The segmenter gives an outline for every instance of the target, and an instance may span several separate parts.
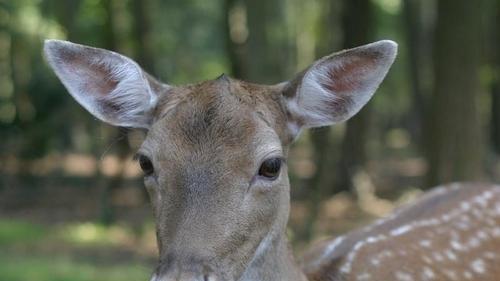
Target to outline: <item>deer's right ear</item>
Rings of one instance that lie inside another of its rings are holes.
[[[59,40],[46,40],[44,46],[44,52],[46,59],[69,92],[83,107],[96,117],[105,122],[118,126],[142,128],[149,128],[152,122],[154,110],[158,100],[158,92],[168,86],[160,84],[146,73],[132,60],[115,52],[81,45]]]
[[[292,81],[285,83],[284,95],[289,118],[288,122],[293,135],[297,135],[302,128],[326,126],[347,120],[359,111],[370,99],[386,75],[396,56],[397,50],[397,44],[391,41],[385,40],[330,55],[317,61]]]

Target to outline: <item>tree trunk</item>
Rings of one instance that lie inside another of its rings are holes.
[[[239,79],[244,79],[247,75],[245,71],[247,67],[245,59],[246,55],[246,50],[245,45],[248,35],[248,29],[246,21],[246,8],[242,0],[225,0],[224,7],[226,17],[224,23],[226,46],[226,51],[230,65],[231,73],[232,76]]]
[[[403,11],[402,17],[403,16],[405,28],[406,42],[408,49],[409,78],[411,86],[411,97],[412,102],[411,111],[408,117],[407,126],[412,137],[418,144],[420,148],[422,145],[422,122],[425,110],[425,102],[422,83],[422,73],[424,57],[423,51],[424,49],[424,43],[422,39],[422,24],[420,19],[421,17],[422,3],[418,0],[404,0]]]
[[[150,3],[150,0],[133,0],[131,4],[132,4],[132,14],[134,18],[133,33],[134,38],[136,43],[135,47],[136,51],[135,56],[136,61],[150,74],[155,75],[153,59],[153,50],[151,46],[151,36],[150,25],[148,12]]]
[[[463,0],[439,0],[438,5],[438,17],[436,26],[434,48],[434,68],[435,82],[430,115],[428,121],[428,131],[427,156],[429,168],[428,179],[429,186],[444,182],[466,180],[475,180],[480,178],[482,170],[482,150],[483,146],[481,124],[478,110],[479,86],[479,68],[481,60],[480,55],[482,38],[481,21],[481,10],[482,0],[475,1]]]
[[[267,1],[269,0],[244,0],[247,11],[248,28],[247,53],[247,79],[253,82],[262,83],[273,83],[289,77],[284,77],[289,63],[287,35],[284,17],[284,5],[283,0]]]
[[[66,31],[67,35],[67,40],[72,41],[76,41],[79,37],[77,32],[77,28],[75,28],[75,24],[76,24],[75,20],[82,0],[59,0],[55,2],[57,7],[55,10],[58,21],[62,24]]]
[[[337,171],[337,177],[334,192],[347,191],[351,191],[353,187],[353,178],[356,172],[364,166],[367,158],[367,140],[369,136],[369,124],[371,113],[371,107],[370,102],[355,116],[347,122],[346,129],[342,144],[342,149]],[[370,0],[344,0],[343,5],[343,22],[344,38],[343,42],[344,48],[350,48],[364,44],[369,43],[372,37],[374,24],[373,17],[373,8]]]
[[[104,26],[101,34],[102,38],[102,42],[104,42],[104,48],[117,52],[119,52],[117,44],[117,40],[115,32],[114,16],[115,16],[114,8],[113,4],[114,0],[102,0],[103,7],[106,12],[106,18]]]
[[[492,47],[490,48],[492,65],[493,73],[493,79],[491,87],[491,97],[492,101],[491,106],[491,136],[493,147],[495,153],[500,155],[500,1],[496,1],[494,7],[495,12],[496,16],[494,17],[492,25],[493,29],[491,33],[491,42]]]

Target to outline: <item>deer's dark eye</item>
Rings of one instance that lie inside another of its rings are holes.
[[[258,172],[258,175],[266,178],[272,180],[276,179],[279,175],[282,163],[282,159],[280,158],[272,158],[265,160],[261,165]]]
[[[138,155],[138,158],[139,164],[142,170],[146,176],[150,175],[154,173],[154,167],[150,159],[147,157],[143,155]]]

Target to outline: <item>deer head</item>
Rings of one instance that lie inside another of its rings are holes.
[[[149,193],[155,217],[160,258],[153,280],[300,280],[304,278],[288,255],[285,233],[289,210],[289,184],[287,172],[287,154],[289,146],[303,128],[326,126],[344,121],[356,114],[371,97],[387,73],[396,56],[396,43],[389,41],[382,41],[327,56],[317,61],[291,81],[273,85],[258,85],[233,79],[223,75],[216,79],[186,86],[173,86],[161,83],[150,76],[132,60],[114,52],[56,40],[48,40],[45,44],[45,56],[57,75],[74,98],[94,116],[112,125],[147,129],[146,139],[137,153],[140,165],[144,172],[144,183]]]

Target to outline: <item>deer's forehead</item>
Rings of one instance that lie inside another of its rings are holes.
[[[275,135],[273,126],[276,122],[274,116],[268,108],[257,107],[257,100],[266,98],[265,88],[259,89],[255,88],[253,92],[249,91],[248,86],[243,86],[238,82],[214,80],[197,85],[177,89],[172,98],[176,99],[175,104],[166,102],[162,111],[162,115],[150,131],[150,137],[156,146],[169,147],[169,153],[178,153],[177,157],[183,157],[187,154],[204,154],[213,157],[221,157],[228,154],[242,154],[255,153],[256,147],[262,146],[263,141],[275,142],[280,140],[269,136]]]

